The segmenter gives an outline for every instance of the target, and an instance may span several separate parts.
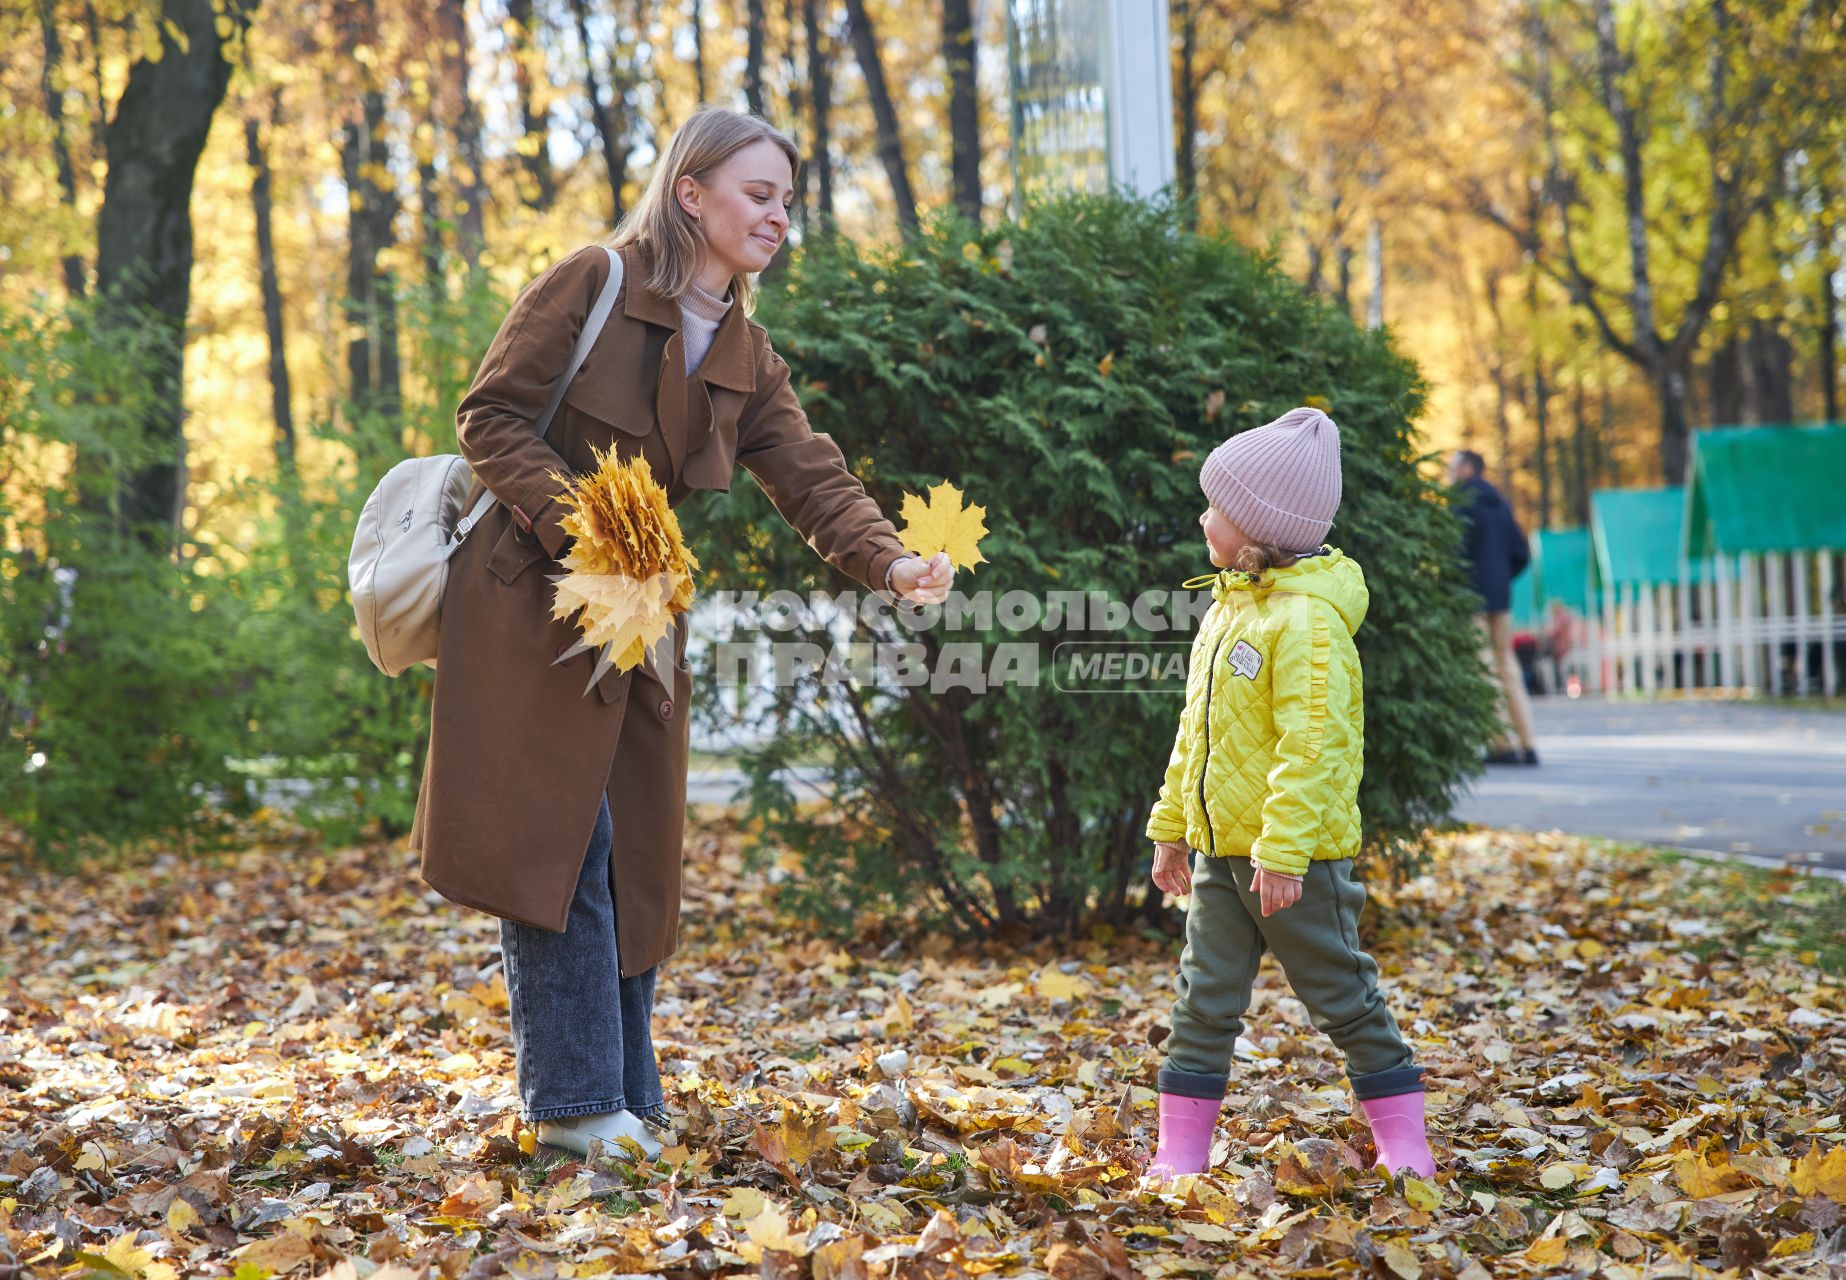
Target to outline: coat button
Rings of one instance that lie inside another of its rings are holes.
[[[659,714],[662,719],[671,719],[674,709],[672,699],[663,699],[659,705]]]

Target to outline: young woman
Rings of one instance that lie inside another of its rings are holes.
[[[543,437],[534,430],[611,267],[603,247],[590,245],[539,275],[514,302],[457,413],[460,450],[498,504],[455,555],[446,589],[428,761],[413,836],[427,883],[450,900],[499,915],[520,1096],[540,1141],[584,1153],[593,1142],[633,1141],[650,1155],[659,1149],[646,1124],[664,1116],[650,1027],[656,967],[676,950],[688,749],[686,630],[675,627],[672,664],[607,674],[586,694],[593,653],[554,665],[577,638],[571,625],[551,619],[551,576],[566,542],[554,475],[591,469],[597,449],[644,457],[675,506],[698,490],[728,490],[738,463],[750,472],[783,516],[827,562],[868,587],[927,604],[945,599],[953,576],[946,555],[925,561],[908,553],[828,436],[814,434],[763,329],[749,320],[753,274],[767,266],[786,234],[797,154],[789,139],[755,116],[703,107],[674,134],[641,200],[610,239],[625,268],[616,306]]]

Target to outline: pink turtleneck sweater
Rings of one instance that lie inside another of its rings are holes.
[[[733,304],[730,298],[719,298],[705,291],[694,282],[680,299],[682,322],[682,340],[688,377],[695,373],[709,349],[717,329]]]

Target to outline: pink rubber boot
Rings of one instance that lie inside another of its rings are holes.
[[[1424,1178],[1434,1177],[1435,1166],[1426,1135],[1424,1091],[1418,1091],[1359,1101],[1373,1134],[1378,1156],[1377,1162],[1392,1173],[1406,1169]]]
[[[1223,1100],[1216,1098],[1199,1098],[1163,1092],[1159,1094],[1159,1140],[1157,1150],[1147,1170],[1149,1176],[1164,1179],[1205,1172],[1208,1166],[1213,1135]]]

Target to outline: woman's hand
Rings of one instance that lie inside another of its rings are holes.
[[[1184,842],[1160,841],[1156,843],[1156,851],[1152,873],[1153,882],[1164,892],[1179,896],[1189,894],[1191,887],[1190,860],[1191,849]]]
[[[1259,898],[1261,914],[1267,917],[1289,907],[1299,900],[1303,891],[1302,877],[1285,875],[1256,865],[1253,872],[1251,892]]]
[[[908,556],[895,562],[892,567],[889,579],[892,590],[901,598],[920,604],[940,604],[946,600],[954,575],[953,564],[946,552],[939,552],[926,561],[916,556]]]

